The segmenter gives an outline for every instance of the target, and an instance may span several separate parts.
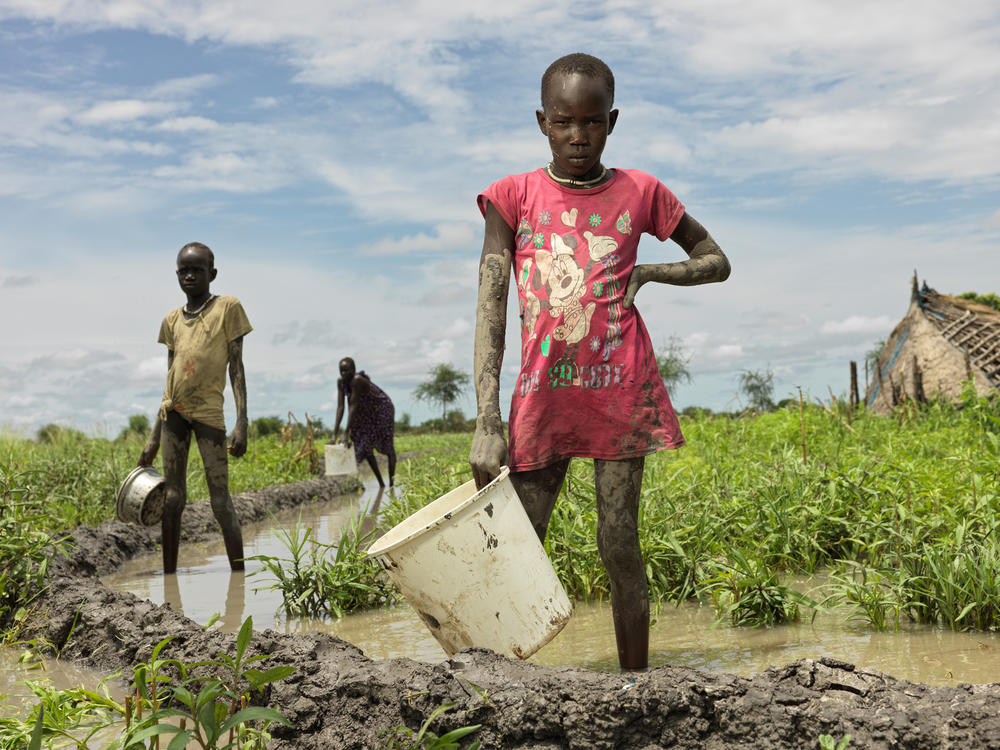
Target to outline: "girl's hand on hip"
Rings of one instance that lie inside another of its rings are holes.
[[[633,305],[636,294],[643,284],[648,280],[645,273],[646,268],[643,264],[634,266],[629,278],[623,300],[623,307],[628,310]]]

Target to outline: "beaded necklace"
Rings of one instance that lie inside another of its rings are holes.
[[[183,310],[185,314],[192,316],[196,316],[202,312],[205,308],[216,296],[210,294],[204,303],[195,310],[189,310],[186,304]]]
[[[580,180],[573,178],[562,178],[554,174],[552,161],[546,167],[547,174],[555,181],[561,184],[584,188],[594,186],[604,180],[607,175],[607,169],[602,165],[601,173],[596,177],[589,180]]]

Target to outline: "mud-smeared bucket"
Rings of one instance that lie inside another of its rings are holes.
[[[324,449],[325,463],[325,473],[327,476],[351,474],[357,473],[358,469],[353,449],[341,444],[327,444]]]
[[[573,608],[521,504],[504,468],[497,478],[478,493],[472,480],[425,506],[378,539],[366,552],[377,560],[449,655],[471,646],[485,647],[509,656],[526,659],[556,636],[568,621]]]
[[[132,471],[119,488],[116,505],[116,514],[118,519],[125,522],[151,526],[159,523],[162,517],[165,499],[165,479],[152,466],[140,466]]]

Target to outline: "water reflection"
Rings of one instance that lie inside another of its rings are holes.
[[[679,607],[662,605],[650,635],[650,665],[682,665],[709,671],[748,675],[801,658],[833,657],[913,681],[940,685],[992,682],[1000,671],[1000,639],[993,633],[959,633],[915,626],[893,633],[877,633],[848,622],[843,611],[820,614],[813,620],[767,629],[715,628],[712,609],[687,603]],[[272,628],[287,633],[325,631],[358,645],[371,659],[406,657],[436,664],[447,656],[411,608],[406,605],[353,615],[342,619],[286,619],[280,613],[281,593],[266,588],[268,574],[251,575],[262,568],[258,562],[249,561],[245,572],[230,572],[222,540],[186,546],[182,558],[190,564],[172,576],[163,576],[158,556],[134,560],[104,580],[108,585],[178,609],[202,625],[219,613],[218,627],[235,633],[246,616],[253,615],[255,629]],[[272,521],[244,528],[245,554],[287,557],[288,552],[277,533],[294,526],[301,513],[301,523],[313,527],[315,540],[335,543],[342,529],[370,508],[361,528],[370,531],[376,514],[395,496],[393,490],[383,491],[371,480],[361,493],[281,513]],[[606,604],[579,604],[564,631],[530,660],[549,666],[574,665],[617,672],[618,666],[610,609]]]

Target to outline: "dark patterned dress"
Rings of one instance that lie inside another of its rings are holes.
[[[360,462],[370,456],[376,450],[387,455],[393,451],[394,422],[394,406],[389,397],[369,379],[369,392],[367,397],[360,400],[353,414],[348,413],[351,420],[350,437],[354,445],[356,461]],[[341,381],[340,387],[351,410],[351,384]],[[364,370],[355,374],[368,378]]]

